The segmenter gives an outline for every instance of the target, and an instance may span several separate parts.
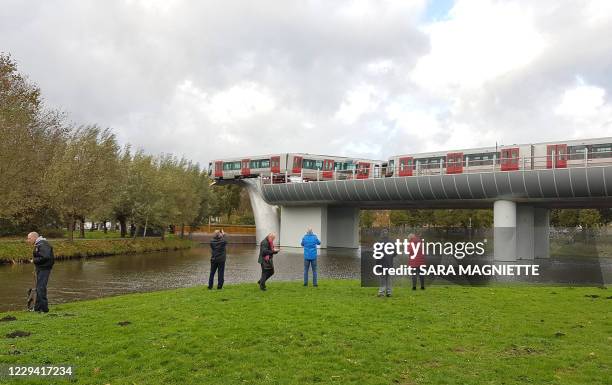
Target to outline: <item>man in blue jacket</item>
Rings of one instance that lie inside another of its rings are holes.
[[[304,248],[304,286],[308,286],[308,273],[310,266],[312,266],[313,278],[313,286],[316,287],[318,286],[317,277],[317,245],[321,245],[320,241],[310,228],[309,228],[307,232],[302,239],[301,244]]]

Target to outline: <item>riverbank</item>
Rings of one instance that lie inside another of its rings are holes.
[[[266,293],[259,291],[254,283],[226,286],[221,292],[200,287],[100,299],[52,306],[50,313],[45,315],[22,312],[1,313],[0,318],[14,316],[18,320],[0,322],[0,363],[25,364],[73,364],[76,368],[76,383],[219,384],[294,384],[315,383],[350,384],[471,384],[494,383],[607,384],[612,374],[610,294],[608,289],[557,287],[488,287],[434,286],[415,292],[399,287],[391,298],[376,298],[374,288],[361,288],[355,280],[321,280],[319,288],[303,287],[300,282],[273,282]],[[5,336],[16,331],[31,333],[28,337],[10,338]],[[40,383],[22,378],[19,383]]]
[[[60,260],[127,254],[185,249],[189,248],[196,244],[190,240],[175,238],[167,238],[165,241],[158,238],[138,238],[134,239],[105,239],[83,240],[75,240],[71,242],[67,240],[51,240],[56,260]],[[22,241],[5,241],[0,243],[0,264],[23,263],[28,263],[32,256],[32,246]]]

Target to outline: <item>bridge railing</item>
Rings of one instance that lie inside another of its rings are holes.
[[[388,177],[403,177],[433,175],[462,174],[496,172],[511,172],[532,170],[551,169],[581,168],[607,166],[612,165],[612,151],[603,151],[601,152],[582,152],[567,154],[553,154],[542,156],[529,156],[509,158],[498,158],[479,160],[471,160],[466,156],[461,160],[447,162],[446,158],[442,158],[442,162],[423,164],[416,160],[411,164],[405,166],[381,167],[366,169],[336,170],[310,170],[302,169],[300,173],[284,172],[261,176],[262,184],[295,183],[317,181],[364,179],[372,179]]]

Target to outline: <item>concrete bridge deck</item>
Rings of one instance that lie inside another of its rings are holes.
[[[270,204],[283,206],[322,205],[368,208],[459,208],[491,207],[495,201],[502,199],[523,203],[529,203],[544,207],[609,207],[612,203],[612,165],[583,168],[550,169],[486,172],[481,173],[393,177],[374,179],[337,180],[274,184],[261,184],[263,199]]]

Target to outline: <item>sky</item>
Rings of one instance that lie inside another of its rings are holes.
[[[174,153],[205,165],[212,159],[284,152],[303,152],[385,159],[391,155],[523,143],[612,136],[612,0],[558,0],[518,1],[470,0],[384,0],[288,1],[72,0],[0,0],[0,52],[10,53],[21,71],[40,87],[48,107],[62,109],[74,124],[95,124],[115,130],[119,142],[152,153]]]

